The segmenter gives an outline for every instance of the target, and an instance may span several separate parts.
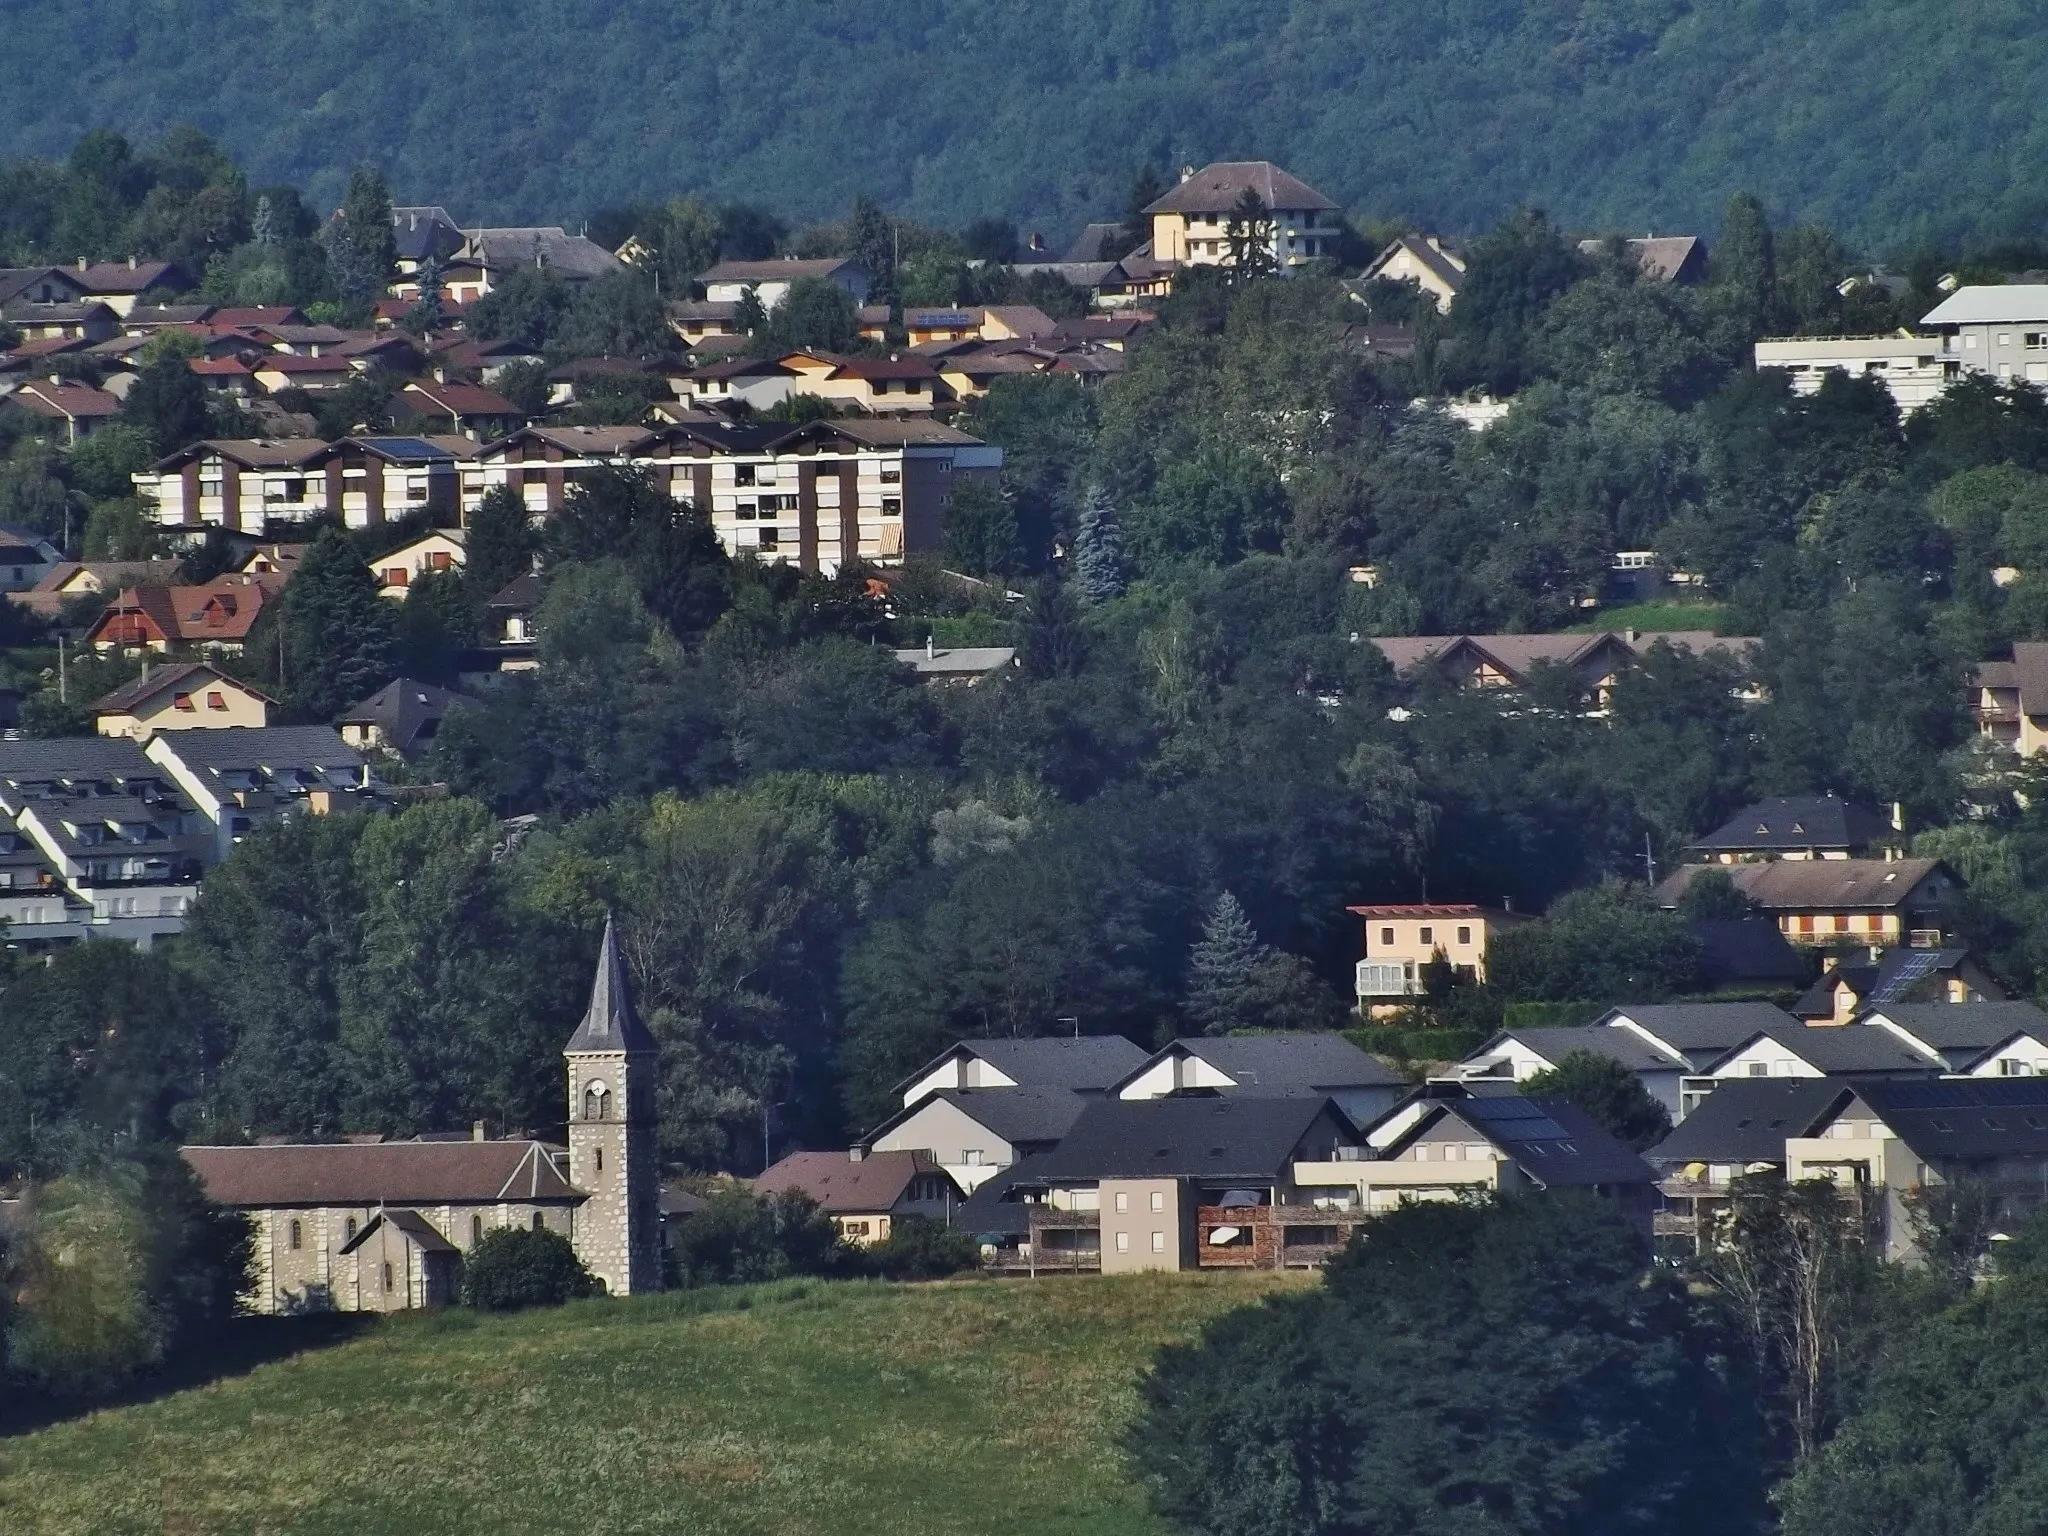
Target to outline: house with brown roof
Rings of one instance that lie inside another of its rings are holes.
[[[752,1189],[761,1196],[793,1191],[808,1195],[832,1218],[843,1239],[864,1245],[887,1240],[897,1219],[910,1214],[944,1221],[961,1203],[964,1195],[932,1152],[921,1150],[869,1151],[859,1147],[843,1152],[791,1152],[752,1181]]]
[[[176,263],[164,261],[142,261],[132,255],[124,262],[104,262],[89,264],[82,258],[78,262],[76,276],[85,297],[105,304],[119,315],[125,316],[144,301],[162,302],[171,296],[197,288],[197,283]]]
[[[98,428],[118,415],[121,403],[117,397],[100,389],[53,376],[21,384],[6,400],[56,427],[65,446],[74,446]]]
[[[1158,262],[1188,265],[1230,265],[1234,260],[1229,228],[1247,191],[1257,197],[1270,223],[1269,251],[1276,270],[1285,275],[1312,261],[1335,253],[1340,224],[1338,204],[1270,161],[1216,162],[1198,170],[1186,169],[1178,185],[1143,210],[1152,220],[1151,257]]]
[[[138,497],[154,506],[157,522],[169,529],[199,529],[212,525],[261,536],[270,521],[303,522],[318,518],[328,510],[326,477],[314,467],[330,446],[320,438],[261,438],[238,440],[206,440],[177,451],[131,477]]]
[[[1822,947],[1910,945],[1915,948],[1939,949],[1964,883],[1939,860],[1924,858],[1868,859],[1849,858],[1683,866],[1657,886],[1655,894],[1662,905],[1673,909],[1693,882],[1708,868],[1719,870],[1762,912],[1776,920],[1785,938],[1794,945]]]
[[[459,528],[443,528],[434,530],[368,562],[382,596],[400,602],[406,598],[414,582],[427,575],[460,570],[466,561],[466,530]]]
[[[166,585],[175,580],[180,562],[169,559],[137,561],[57,562],[30,590],[9,592],[8,599],[46,618],[57,618],[67,603],[118,591],[127,586]]]
[[[223,576],[203,585],[135,587],[122,590],[85,636],[85,642],[101,653],[165,653],[191,648],[238,655],[264,605],[275,598],[276,589],[257,577]]]
[[[457,434],[481,442],[495,441],[518,429],[526,419],[518,407],[499,393],[479,385],[424,379],[409,382],[390,405],[394,420],[429,432]]]
[[[1720,636],[1708,631],[1623,631],[1586,634],[1474,635],[1377,638],[1373,641],[1400,677],[1413,681],[1432,675],[1458,688],[1507,689],[1526,687],[1540,667],[1568,668],[1580,678],[1586,697],[1602,708],[1621,673],[1645,659],[1659,643],[1696,655],[1719,651],[1738,661],[1746,661],[1759,643],[1753,638]]]
[[[1391,241],[1360,274],[1360,283],[1381,279],[1412,283],[1433,301],[1438,312],[1448,312],[1463,284],[1467,262],[1463,249],[1435,234],[1404,234]]]
[[[1704,281],[1708,268],[1708,249],[1705,240],[1695,236],[1659,236],[1649,235],[1620,241],[1622,248],[1636,262],[1645,278],[1653,282],[1690,284]],[[1603,239],[1586,239],[1578,244],[1582,253],[1596,256],[1610,249],[1611,242]]]
[[[120,334],[120,319],[110,307],[98,302],[91,300],[65,303],[0,305],[0,319],[19,332],[25,342],[68,340],[86,344],[105,342]]]
[[[851,405],[876,415],[928,414],[945,400],[946,391],[936,368],[925,358],[903,355],[888,357],[838,357],[816,352],[800,352],[781,359],[783,366],[799,377],[792,392],[814,394],[835,404]]]
[[[89,709],[98,735],[147,741],[159,730],[266,726],[275,699],[203,661],[153,668],[145,666],[140,676],[100,698]]]
[[[866,304],[869,284],[867,271],[856,262],[841,258],[806,259],[785,258],[755,261],[723,260],[698,276],[706,302],[737,304],[750,289],[765,313],[774,309],[798,280],[809,278],[830,282],[842,288],[857,307]]]
[[[0,268],[0,305],[74,303],[85,299],[86,291],[77,274],[63,267],[48,266],[44,267]]]
[[[1971,713],[1984,739],[2009,747],[2026,757],[2048,747],[2048,642],[2015,642],[2010,660],[1981,662],[1969,678]]]

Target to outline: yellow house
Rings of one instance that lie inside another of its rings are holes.
[[[1508,927],[1530,920],[1526,915],[1469,904],[1422,904],[1355,905],[1346,909],[1364,920],[1364,957],[1356,964],[1356,994],[1363,1007],[1421,994],[1421,968],[1439,955],[1466,979],[1484,983],[1486,953],[1490,939]]]
[[[1389,244],[1361,274],[1361,282],[1378,278],[1413,283],[1432,299],[1439,313],[1449,311],[1463,282],[1467,262],[1462,252],[1435,235],[1402,235]]]
[[[1985,662],[1975,669],[1970,680],[1970,707],[1982,736],[2028,756],[2048,746],[2048,643],[2018,642],[2012,646],[2012,660]]]
[[[428,574],[460,569],[466,560],[466,530],[457,528],[437,530],[369,562],[382,596],[395,600],[403,600],[414,582]]]
[[[1179,184],[1145,210],[1153,222],[1152,258],[1161,262],[1194,265],[1232,265],[1230,227],[1235,213],[1247,190],[1257,196],[1270,223],[1270,251],[1276,270],[1284,275],[1309,262],[1335,254],[1340,227],[1337,204],[1271,162],[1216,162],[1201,169],[1185,171]]]
[[[267,726],[272,698],[205,663],[189,663],[145,669],[139,677],[103,697],[90,708],[99,735],[146,742],[159,730]]]
[[[1718,868],[1761,912],[1776,921],[1785,940],[1795,945],[1825,947],[1909,945],[1917,949],[1938,949],[1963,885],[1940,861],[1926,858],[1776,860],[1713,866],[1690,865],[1680,868],[1658,886],[1655,897],[1666,907],[1675,907],[1689,885],[1707,868]]]

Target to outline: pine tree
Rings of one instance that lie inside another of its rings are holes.
[[[531,571],[536,542],[530,516],[512,488],[502,485],[490,487],[467,520],[465,582],[476,605],[486,603],[514,579]]]
[[[1762,332],[1770,322],[1776,279],[1772,236],[1762,205],[1752,194],[1736,192],[1729,200],[1719,238],[1712,251],[1711,284],[1747,332],[1746,340]]]
[[[269,249],[281,243],[276,226],[276,216],[271,198],[267,194],[258,198],[251,220],[251,242],[260,248]]]
[[[1210,1035],[1222,1035],[1243,1023],[1244,1006],[1259,966],[1268,953],[1233,894],[1226,891],[1219,896],[1205,920],[1201,939],[1191,948],[1186,1003],[1188,1014]]]
[[[895,231],[892,222],[882,208],[868,196],[856,197],[850,214],[847,228],[850,257],[864,268],[869,278],[869,296],[871,301],[879,301],[882,296],[893,294],[895,287]]]
[[[369,567],[347,534],[331,525],[312,543],[282,598],[280,646],[284,687],[293,715],[303,722],[327,722],[393,676],[394,607],[380,596]]]
[[[743,289],[735,308],[735,323],[742,334],[752,336],[766,324],[767,315],[756,290],[752,285]]]
[[[1122,595],[1126,580],[1121,522],[1105,488],[1098,486],[1091,491],[1077,524],[1073,555],[1073,571],[1081,594],[1088,603],[1103,603]]]
[[[390,197],[382,175],[372,168],[361,167],[351,174],[343,205],[328,228],[327,239],[330,264],[342,301],[352,307],[366,311],[382,295],[395,267],[395,238],[392,230]]]
[[[438,255],[430,253],[420,265],[415,275],[420,295],[403,320],[403,327],[413,334],[426,338],[446,324],[446,314],[442,291],[444,267]]]

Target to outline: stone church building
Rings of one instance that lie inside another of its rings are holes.
[[[490,1231],[509,1226],[548,1228],[567,1236],[585,1265],[614,1296],[661,1288],[659,1182],[654,1100],[657,1048],[633,1007],[615,931],[608,921],[587,1011],[567,1044],[568,1146],[532,1139],[451,1139],[242,1146],[187,1146],[181,1152],[213,1200],[249,1215],[256,1240],[248,1303],[254,1312],[389,1311],[434,1307],[454,1300],[461,1257]]]

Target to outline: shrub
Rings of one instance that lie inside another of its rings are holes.
[[[894,1220],[889,1238],[867,1250],[865,1257],[877,1273],[889,1279],[909,1281],[938,1279],[979,1265],[979,1244],[973,1235],[927,1217],[910,1215]]]
[[[796,1275],[844,1275],[860,1272],[860,1255],[841,1240],[836,1226],[811,1198],[793,1190],[762,1197],[735,1186],[709,1196],[704,1207],[682,1225],[671,1245],[679,1282],[685,1286],[756,1282]]]
[[[465,1305],[490,1310],[515,1310],[528,1307],[556,1305],[600,1293],[600,1284],[581,1263],[567,1238],[548,1229],[502,1228],[486,1234],[471,1251],[463,1269],[462,1294]]]

